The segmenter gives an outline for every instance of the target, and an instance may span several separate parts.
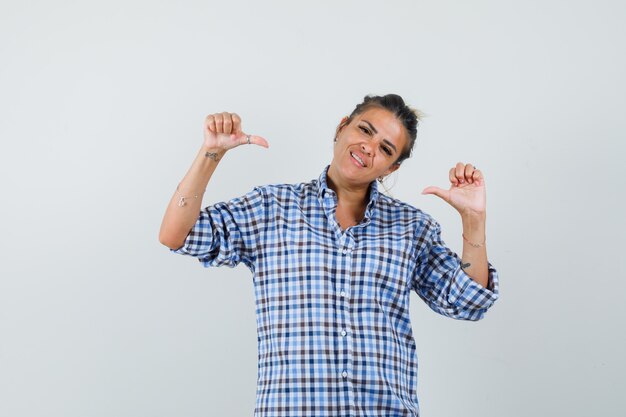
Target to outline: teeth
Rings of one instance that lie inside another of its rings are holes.
[[[351,152],[351,156],[355,159],[363,166],[365,166],[365,164],[363,160],[357,155]]]

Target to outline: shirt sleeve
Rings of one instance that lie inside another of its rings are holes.
[[[216,266],[223,266],[234,267],[242,262],[253,271],[259,247],[260,235],[266,223],[268,206],[263,188],[257,187],[244,196],[238,197],[226,202],[221,202],[204,208],[200,213],[196,222],[186,238],[183,246],[177,249],[170,249],[171,252],[196,257],[205,267]]]
[[[428,305],[434,311],[442,315],[457,319],[476,321],[482,319],[486,312],[499,297],[499,282],[498,273],[492,265],[488,262],[488,284],[486,288],[474,280],[461,269],[461,260],[458,255],[449,249],[442,240],[440,225],[433,220],[427,233],[426,239],[417,239],[423,245],[418,257],[418,262],[413,279],[412,286],[416,292]]]

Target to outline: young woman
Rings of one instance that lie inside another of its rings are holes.
[[[417,379],[417,356],[409,316],[409,292],[414,291],[436,312],[456,319],[479,320],[498,297],[498,275],[487,259],[485,241],[486,203],[484,177],[474,165],[459,163],[449,171],[450,189],[427,187],[423,193],[437,195],[454,207],[462,217],[463,256],[459,257],[441,241],[439,225],[431,216],[408,204],[380,193],[377,182],[396,170],[411,153],[416,137],[418,116],[398,95],[368,96],[337,127],[332,161],[315,180],[303,183],[260,186],[240,197],[201,209],[201,197],[215,169],[227,151],[243,144],[269,145],[263,137],[243,133],[240,117],[233,113],[212,114],[206,118],[203,145],[166,209],[159,240],[174,252],[197,257],[204,266],[234,266],[242,262],[254,273],[258,340],[258,380],[255,416],[306,416],[373,415],[418,416]]]

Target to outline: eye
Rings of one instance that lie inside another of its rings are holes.
[[[359,126],[360,129],[365,133],[369,135],[371,134],[371,132],[367,127],[363,126]]]
[[[384,152],[391,157],[392,153],[389,147],[385,146],[383,146],[381,147]]]

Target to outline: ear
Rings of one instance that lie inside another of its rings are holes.
[[[348,123],[349,116],[344,116],[341,120],[336,130],[336,137],[340,132]]]
[[[390,174],[394,172],[398,169],[400,168],[400,164],[394,163],[388,169],[385,173],[384,176],[390,175]]]

